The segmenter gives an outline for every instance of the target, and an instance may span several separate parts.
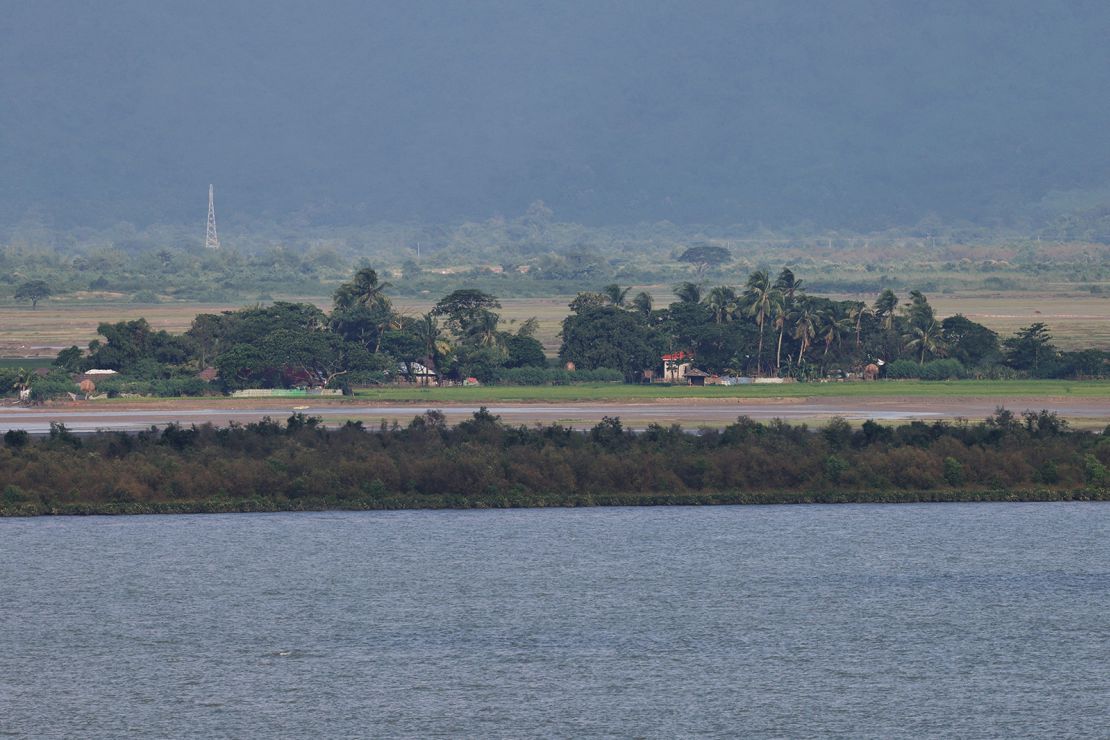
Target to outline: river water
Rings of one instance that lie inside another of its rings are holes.
[[[576,737],[597,736],[1106,737],[1110,729],[1110,504],[950,504],[674,508],[51,518],[0,521],[0,735],[81,737]]]

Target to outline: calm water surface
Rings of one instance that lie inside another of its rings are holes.
[[[758,736],[947,737],[1108,736],[1110,729],[1110,504],[980,504],[974,505],[734,507],[452,512],[349,513],[0,520],[0,734],[22,737],[287,737]]]

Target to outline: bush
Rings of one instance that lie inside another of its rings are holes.
[[[4,442],[7,446],[15,448],[21,448],[27,445],[30,440],[30,436],[28,432],[24,430],[9,429],[4,435]]]
[[[106,394],[111,398],[127,395],[134,395],[168,397],[185,396],[200,396],[213,392],[216,387],[200,378],[189,376],[171,378],[144,380],[124,378],[110,378],[97,383],[97,392]]]
[[[54,398],[64,396],[69,393],[76,393],[78,389],[77,385],[63,372],[57,370],[44,377],[36,377],[32,379],[30,397],[33,402],[41,402]]]
[[[927,380],[941,380],[958,379],[966,377],[967,373],[964,367],[958,360],[952,359],[942,359],[929,362],[921,366],[921,371],[920,378]]]
[[[958,487],[962,485],[965,479],[963,466],[959,461],[954,458],[949,456],[944,458],[943,465],[943,475],[947,483],[953,487]]]

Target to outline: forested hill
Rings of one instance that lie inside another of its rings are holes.
[[[263,220],[321,223],[457,219],[519,214],[540,198],[562,219],[605,224],[651,221],[813,225],[859,229],[912,224],[928,216],[990,224],[1043,216],[1042,211],[1107,207],[1110,180],[1110,96],[1110,3],[989,1],[962,4],[847,0],[835,3],[639,2],[377,2],[334,0],[320,4],[210,0],[184,4],[123,0],[109,4],[43,2],[7,4],[0,32],[0,99],[0,225],[39,219],[56,226],[203,221],[207,184],[215,182],[222,216],[231,224]]]

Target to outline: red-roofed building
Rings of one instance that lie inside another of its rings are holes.
[[[663,376],[662,378],[664,382],[682,382],[686,379],[686,374],[692,367],[692,363],[693,355],[684,351],[680,351],[675,353],[665,354],[662,356],[663,366]]]

